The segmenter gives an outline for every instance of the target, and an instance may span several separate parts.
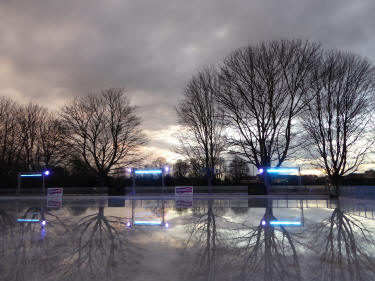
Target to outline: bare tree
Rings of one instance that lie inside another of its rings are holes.
[[[0,175],[2,178],[8,176],[16,172],[20,163],[21,157],[21,133],[18,124],[17,115],[19,107],[16,103],[11,100],[6,98],[0,97]]]
[[[67,154],[70,150],[66,144],[67,135],[67,131],[62,122],[53,113],[47,113],[42,123],[39,124],[38,132],[39,134],[39,144],[43,158],[44,165],[47,167],[52,166],[56,166],[64,162],[67,158]]]
[[[4,98],[0,98],[0,173],[4,176],[10,176],[21,170],[32,171],[36,171],[48,166],[58,166],[61,162],[62,156],[66,150],[63,146],[65,132],[60,121],[53,113],[49,113],[46,109],[36,104],[20,105],[9,99]]]
[[[47,115],[47,110],[37,104],[30,104],[23,106],[19,108],[18,119],[19,124],[22,137],[22,143],[21,143],[24,162],[24,169],[31,171],[39,170],[42,165],[43,157],[42,150],[40,144],[40,138],[39,129],[44,121]]]
[[[182,178],[187,176],[189,171],[189,163],[186,161],[179,159],[178,159],[173,166],[173,170],[174,176],[179,177],[177,178]]]
[[[315,65],[316,59],[320,51],[320,45],[300,40],[277,40],[266,42],[256,46],[249,46],[235,51],[227,57],[221,67],[220,75],[221,91],[217,97],[219,104],[225,109],[225,115],[231,126],[231,134],[228,141],[233,147],[233,151],[248,159],[250,163],[258,167],[269,167],[273,165],[280,166],[299,146],[296,137],[298,131],[295,124],[296,118],[306,104],[305,95],[309,92],[311,71]]]
[[[74,150],[85,161],[86,165],[98,175],[102,185],[110,172],[117,168],[138,163],[141,159],[139,148],[148,141],[140,128],[141,120],[136,114],[136,107],[132,106],[125,94],[124,89],[118,89],[113,88],[102,91],[99,95],[89,95],[75,99],[69,104],[62,108],[62,117],[69,134],[69,142]]]
[[[168,166],[168,163],[166,158],[164,157],[156,157],[147,164],[146,162],[145,167],[156,168],[163,168],[164,166]]]
[[[303,126],[313,146],[309,147],[310,154],[317,162],[317,166],[326,172],[335,188],[335,193],[338,194],[338,187],[342,178],[346,174],[356,171],[363,162],[370,147],[375,141],[367,136],[368,132],[367,127],[373,115],[373,102],[375,90],[375,69],[367,60],[353,54],[336,51],[331,51],[324,54],[322,60],[317,66],[314,74],[313,95],[303,116],[302,120]]]
[[[228,168],[229,173],[232,178],[236,183],[240,183],[241,178],[249,174],[249,167],[247,162],[242,158],[237,155],[235,155],[235,156],[230,163]]]
[[[210,186],[213,178],[213,171],[218,162],[220,155],[225,150],[225,142],[223,136],[225,124],[224,125],[223,113],[217,105],[215,100],[215,96],[218,90],[218,81],[216,71],[212,68],[205,68],[192,78],[188,84],[184,92],[184,100],[180,103],[176,109],[178,117],[178,122],[181,127],[178,137],[179,141],[179,147],[175,150],[190,160],[194,159],[198,163],[202,163],[207,172],[208,185]]]

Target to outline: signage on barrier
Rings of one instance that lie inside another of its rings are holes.
[[[176,186],[175,189],[175,195],[178,196],[192,196],[193,194],[193,186]]]
[[[175,200],[175,207],[178,208],[192,208],[193,206],[193,198],[180,198]]]
[[[61,208],[62,206],[62,200],[63,192],[63,188],[48,188],[47,191],[47,207],[54,208]]]
[[[63,193],[63,188],[48,188],[47,191],[47,197],[49,198],[62,197]]]

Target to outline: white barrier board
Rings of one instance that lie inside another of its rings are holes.
[[[193,186],[176,186],[175,189],[175,195],[178,196],[193,196]]]

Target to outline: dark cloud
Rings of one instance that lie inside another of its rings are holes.
[[[195,71],[206,64],[217,63],[233,49],[249,44],[255,44],[264,39],[300,37],[322,42],[323,47],[345,49],[364,55],[374,62],[375,4],[373,0],[350,1],[346,0],[251,0],[197,0],[187,1],[165,0],[140,0],[136,1],[112,0],[106,1],[94,0],[78,1],[36,0],[30,1],[0,0],[0,94],[16,95],[18,99],[31,100],[39,99],[48,106],[56,106],[57,101],[62,102],[71,95],[79,95],[109,87],[126,87],[133,102],[138,105],[146,128],[150,130],[162,130],[175,123],[174,107],[182,96],[183,87]]]

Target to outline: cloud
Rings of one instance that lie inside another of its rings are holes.
[[[346,0],[283,0],[250,0],[196,0],[190,1],[162,0],[145,0],[135,1],[111,0],[107,1],[91,0],[76,1],[38,0],[28,1],[12,0],[1,0],[0,5],[0,94],[11,96],[23,101],[37,101],[51,108],[57,108],[73,95],[80,95],[110,87],[126,87],[133,103],[139,106],[139,114],[143,117],[145,129],[156,132],[166,130],[177,122],[174,107],[182,97],[183,89],[193,73],[207,64],[218,63],[233,49],[264,40],[285,37],[301,37],[320,42],[326,47],[344,49],[358,53],[374,61],[375,17],[371,14],[375,9],[375,3],[371,0],[352,1]],[[156,139],[151,145],[162,145]]]

